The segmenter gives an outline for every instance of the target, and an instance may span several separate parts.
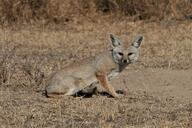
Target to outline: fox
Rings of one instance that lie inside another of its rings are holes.
[[[119,94],[115,91],[114,87],[110,84],[110,80],[115,77],[119,74],[130,64],[137,61],[138,60],[141,43],[143,39],[143,36],[138,36],[135,41],[132,42],[130,46],[126,48],[122,43],[116,35],[110,34],[110,40],[111,46],[112,46],[110,50],[107,50],[97,55],[91,59],[87,60],[87,59],[83,60],[83,62],[78,64],[70,65],[59,71],[53,74],[49,82],[45,88],[45,92],[47,97],[70,96],[74,96],[78,94],[78,93],[91,94],[95,93],[97,89],[98,85],[99,85],[104,88],[105,91],[111,96],[115,98],[117,98],[121,97],[121,94]]]

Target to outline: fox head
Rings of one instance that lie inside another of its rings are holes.
[[[121,65],[127,65],[136,61],[137,59],[138,61],[139,53],[139,48],[143,39],[143,37],[142,36],[138,36],[136,40],[127,48],[124,48],[122,44],[119,39],[114,36],[115,35],[110,34],[110,38],[112,45],[112,51],[113,61],[114,59],[115,63],[117,63]]]

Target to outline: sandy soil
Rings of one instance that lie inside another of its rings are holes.
[[[155,69],[132,70],[130,68],[130,71],[125,72],[121,74],[125,83],[126,87],[131,90],[136,91],[138,90],[145,91],[153,95],[164,98],[176,98],[187,101],[188,100],[192,101],[192,70],[183,70]],[[117,86],[118,84],[119,83],[115,84],[113,84]]]

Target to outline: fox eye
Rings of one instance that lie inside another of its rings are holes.
[[[133,53],[128,53],[128,57],[129,56],[133,55]]]
[[[119,52],[117,53],[121,56],[125,55],[121,52]]]

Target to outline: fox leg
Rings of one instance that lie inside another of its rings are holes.
[[[112,86],[111,84],[110,86],[108,79],[107,80],[107,75],[103,74],[96,74],[96,77],[99,82],[100,82],[101,86],[103,86],[109,94],[115,98],[118,98],[119,96],[115,91],[115,90]]]
[[[85,93],[96,94],[97,92],[97,87],[98,81],[96,81],[92,83],[88,86],[81,90],[84,94]]]

